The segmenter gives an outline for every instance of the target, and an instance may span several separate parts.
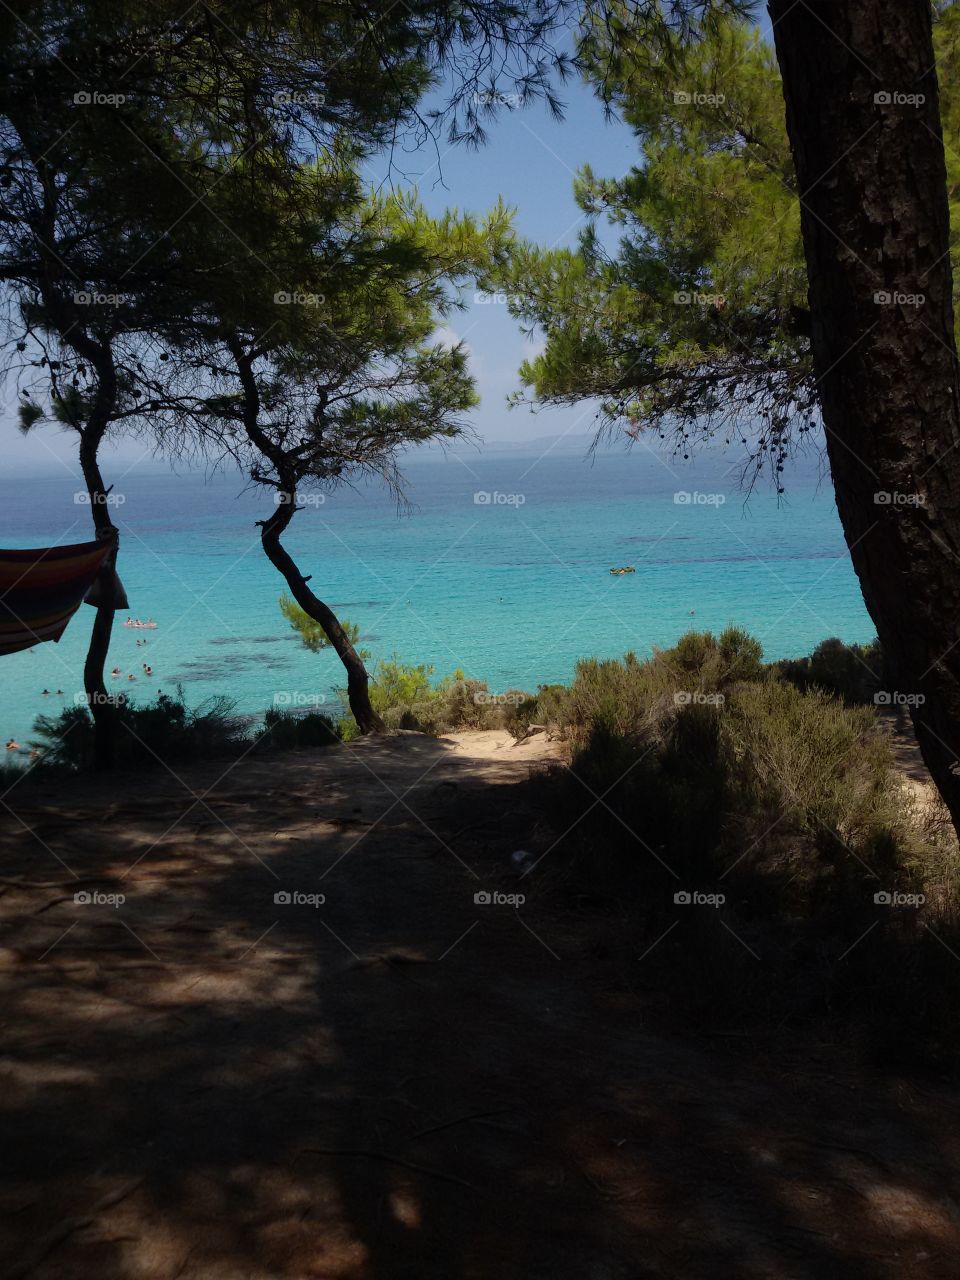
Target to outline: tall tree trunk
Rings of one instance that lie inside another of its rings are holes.
[[[953,314],[947,191],[929,0],[768,0],[787,107],[787,125],[798,175],[812,323],[811,340],[838,508],[853,563],[888,663],[891,695],[922,700],[911,711],[924,758],[960,832],[960,402]]]
[[[367,672],[363,662],[333,611],[309,589],[308,582],[280,541],[296,510],[296,489],[292,486],[277,492],[278,501],[274,514],[261,525],[261,540],[266,555],[283,576],[297,604],[322,627],[346,670],[348,698],[351,711],[362,734],[382,733],[386,727],[370,703]]]
[[[106,688],[105,672],[115,613],[115,576],[116,546],[100,569],[97,581],[98,602],[84,667],[84,685],[87,702],[94,720],[94,767],[100,770],[109,770],[115,763],[117,709]],[[107,503],[108,493],[104,485],[97,459],[96,446],[88,437],[82,437],[79,451],[81,467],[91,504],[94,525],[98,538],[117,539],[119,533],[110,520]]]

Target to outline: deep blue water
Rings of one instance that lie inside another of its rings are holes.
[[[785,501],[760,488],[746,502],[731,459],[708,453],[684,465],[639,450],[598,455],[592,463],[579,456],[522,454],[423,458],[406,465],[411,511],[398,516],[396,503],[381,487],[337,491],[295,517],[288,544],[320,595],[362,628],[363,643],[374,654],[433,664],[439,675],[459,667],[499,690],[570,679],[577,658],[670,645],[683,631],[743,624],[761,640],[768,658],[800,655],[831,634],[862,643],[874,635],[842,538],[830,485],[810,462],[791,471]],[[156,632],[116,629],[111,663],[124,673],[114,684],[141,699],[182,683],[189,704],[227,693],[244,713],[331,693],[340,680],[336,655],[305,652],[276,608],[283,581],[261,553],[255,521],[270,511],[270,495],[244,490],[236,475],[147,473],[114,467],[122,543],[120,568],[134,615],[158,620]],[[28,736],[34,715],[70,701],[82,690],[82,662],[94,611],[83,606],[61,641],[2,659],[2,735]],[[89,509],[74,502],[77,482],[66,472],[0,481],[0,545],[11,547],[82,541],[91,537]],[[724,503],[674,500],[677,493],[722,494]],[[610,566],[636,565],[633,576],[610,577]],[[475,494],[500,495],[477,503]]]

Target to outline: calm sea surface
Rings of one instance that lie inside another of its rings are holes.
[[[792,469],[785,501],[763,488],[746,501],[732,459],[709,453],[683,465],[639,449],[585,460],[580,455],[482,454],[422,458],[406,465],[412,509],[403,515],[383,488],[341,489],[295,517],[288,543],[318,594],[361,627],[363,643],[374,654],[433,664],[438,675],[460,668],[498,690],[569,680],[580,656],[611,656],[669,645],[685,630],[744,625],[761,640],[767,658],[800,655],[831,634],[862,643],[874,635],[844,544],[829,481],[820,484],[813,462]],[[134,616],[157,620],[155,632],[116,628],[110,665],[123,669],[115,684],[140,700],[181,685],[191,706],[226,693],[244,714],[331,693],[340,680],[336,655],[305,652],[278,612],[277,599],[284,585],[260,549],[255,521],[270,512],[270,496],[246,490],[235,475],[133,473],[111,476],[124,500],[114,513],[122,532],[120,568]],[[61,642],[0,659],[0,735],[29,736],[34,715],[71,702],[82,689],[82,662],[94,611],[83,605]],[[84,541],[91,537],[89,509],[74,502],[77,483],[67,471],[0,480],[0,546],[15,547]],[[611,577],[610,566],[635,565],[633,575]]]

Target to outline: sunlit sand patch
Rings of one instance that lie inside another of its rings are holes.
[[[868,1203],[870,1211],[879,1224],[894,1235],[906,1237],[926,1236],[927,1240],[938,1239],[956,1248],[960,1242],[960,1209],[951,1202],[924,1195],[916,1190],[897,1183],[889,1182],[860,1188]]]
[[[419,1229],[422,1224],[422,1214],[419,1198],[407,1187],[394,1189],[390,1192],[389,1199],[390,1210],[394,1218],[403,1225],[411,1229]]]
[[[40,1089],[52,1086],[64,1086],[85,1085],[97,1083],[97,1072],[66,1063],[34,1061],[30,1062],[22,1062],[6,1057],[0,1060],[0,1084],[3,1088]]]

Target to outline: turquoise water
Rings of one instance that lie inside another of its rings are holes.
[[[579,456],[505,454],[422,458],[406,466],[412,510],[402,515],[383,488],[341,489],[295,517],[288,544],[320,595],[362,628],[363,644],[376,655],[434,664],[438,674],[461,668],[499,690],[570,679],[577,658],[670,645],[683,631],[742,624],[759,637],[769,658],[800,655],[831,634],[862,643],[874,635],[846,552],[829,482],[819,485],[814,464],[792,470],[784,502],[765,488],[746,501],[730,458],[706,454],[684,465],[639,451],[601,454],[592,463]],[[116,483],[124,501],[114,512],[122,533],[120,568],[134,616],[157,619],[157,631],[116,630],[110,662],[124,673],[113,685],[140,700],[181,683],[191,706],[219,693],[232,697],[243,714],[332,696],[340,671],[335,654],[305,652],[276,609],[283,583],[261,552],[255,521],[270,511],[270,496],[244,490],[237,476],[133,472]],[[1,735],[28,736],[34,715],[73,701],[82,690],[82,662],[94,612],[84,605],[60,642],[3,658]],[[89,509],[75,503],[76,480],[64,473],[0,481],[0,546],[38,546],[89,539]],[[722,494],[725,503],[674,501],[677,493]],[[615,579],[608,568],[635,564],[637,573]],[[476,493],[499,496],[476,503]]]

